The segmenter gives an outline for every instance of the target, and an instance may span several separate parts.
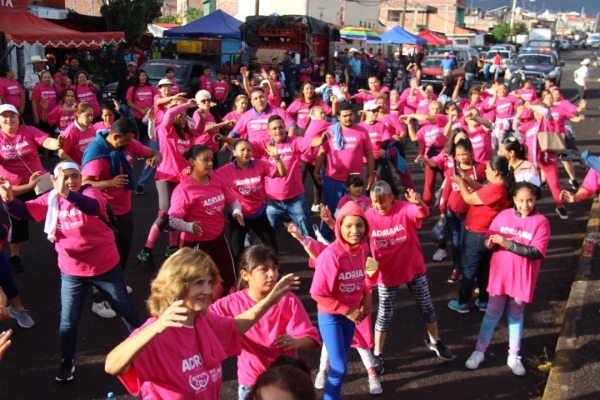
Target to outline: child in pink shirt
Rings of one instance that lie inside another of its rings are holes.
[[[313,350],[320,348],[320,338],[300,300],[293,293],[288,293],[266,313],[242,338],[242,349],[238,361],[239,400],[244,400],[259,376],[279,356],[284,354],[294,357],[298,356],[298,349]],[[217,301],[209,307],[209,312],[226,317],[234,317],[248,310],[269,295],[278,279],[280,266],[276,253],[271,247],[264,245],[254,245],[245,250],[240,262],[239,276],[236,292]]]
[[[75,93],[73,89],[69,88],[64,90],[62,94],[62,98],[63,104],[56,107],[48,113],[47,118],[48,124],[57,128],[59,132],[64,131],[76,118],[76,112]]]
[[[81,166],[83,154],[91,142],[95,140],[96,130],[92,124],[93,118],[93,108],[87,103],[80,103],[76,109],[77,119],[69,126],[65,129],[62,135],[65,139],[65,143],[59,151],[58,154],[61,159],[66,160],[73,161]]]
[[[212,83],[210,77],[211,72],[211,68],[207,66],[203,69],[203,74],[200,78],[200,83],[199,90],[204,90],[208,91],[212,96],[213,92],[213,88]]]
[[[348,194],[342,197],[339,201],[337,205],[336,209],[334,213],[334,218],[337,218],[340,211],[343,206],[347,203],[351,201],[356,203],[366,212],[371,206],[371,201],[368,197],[363,194],[364,188],[364,180],[360,175],[356,174],[352,174],[348,176],[346,182],[346,186]]]
[[[490,277],[487,289],[490,295],[486,312],[481,327],[475,350],[466,362],[466,368],[476,369],[485,358],[484,354],[490,343],[496,325],[506,310],[508,320],[509,348],[507,364],[515,375],[525,375],[526,371],[520,360],[520,345],[523,327],[523,316],[525,304],[532,301],[541,262],[545,257],[551,233],[549,221],[535,209],[536,197],[536,189],[531,183],[518,182],[513,191],[513,199],[515,207],[500,212],[493,221],[488,231],[486,244],[493,252],[490,265]]]

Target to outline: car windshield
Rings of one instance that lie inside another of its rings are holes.
[[[510,53],[505,51],[489,51],[486,56],[486,59],[493,59],[496,55],[497,53],[501,53],[500,54],[503,59],[507,59],[510,58]]]
[[[185,73],[187,68],[187,64],[182,64],[175,62],[152,62],[152,61],[145,64],[143,68],[146,72],[150,81],[157,81],[165,77],[166,73],[166,69],[170,67],[173,68],[175,74],[174,79],[180,84],[184,83],[185,77]]]
[[[422,67],[440,67],[441,65],[442,60],[444,60],[444,57],[425,57],[422,63]]]
[[[549,66],[554,64],[553,55],[535,54],[522,54],[517,57],[512,65],[545,65]]]
[[[433,49],[430,54],[436,55],[441,54],[443,54],[447,52],[451,52],[451,51],[456,54],[457,52],[458,51],[454,49],[440,48],[436,48],[438,49]]]

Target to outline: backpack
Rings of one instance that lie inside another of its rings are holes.
[[[100,214],[99,219],[101,220],[112,230],[115,235],[118,233],[116,218],[113,207],[108,203],[106,203],[106,210],[107,218]]]
[[[330,98],[333,94],[332,88],[328,86],[323,90],[322,96],[322,100],[328,104],[331,104]]]

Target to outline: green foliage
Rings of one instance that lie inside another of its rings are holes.
[[[155,19],[161,17],[161,4],[156,0],[111,0],[110,2],[101,6],[100,11],[102,15],[106,20],[109,31],[123,31],[128,42],[133,42],[138,41],[145,30],[148,23],[150,23]]]
[[[203,11],[196,8],[187,8],[184,15],[186,23],[188,24],[203,17],[204,15]]]
[[[178,23],[178,19],[177,16],[173,15],[164,15],[163,17],[157,18],[152,22],[155,23],[167,23],[176,24]]]
[[[489,32],[498,42],[502,42],[506,36],[511,36],[510,22],[502,21],[494,28]],[[527,34],[528,32],[527,26],[522,22],[516,22],[514,25],[514,34],[517,35],[523,34]]]

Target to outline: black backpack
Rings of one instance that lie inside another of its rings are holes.
[[[101,220],[112,230],[115,235],[118,233],[116,218],[113,207],[108,203],[106,205],[106,210],[107,218],[102,215],[99,216],[100,220]]]

